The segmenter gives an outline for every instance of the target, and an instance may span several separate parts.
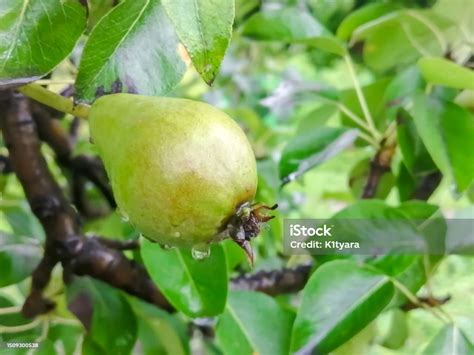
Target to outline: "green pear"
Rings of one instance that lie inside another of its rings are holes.
[[[105,165],[119,209],[144,236],[159,243],[171,246],[191,246],[223,239],[229,233],[229,223],[235,219],[237,213],[242,213],[242,206],[249,206],[255,196],[257,185],[256,161],[251,147],[243,131],[228,115],[208,104],[187,99],[155,97],[127,94],[114,94],[101,97],[93,104],[89,115],[91,136]],[[249,208],[244,214],[249,218]]]

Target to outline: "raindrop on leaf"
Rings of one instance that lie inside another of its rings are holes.
[[[194,245],[192,248],[192,256],[194,260],[203,260],[209,257],[210,255],[210,245],[206,243],[201,243]]]

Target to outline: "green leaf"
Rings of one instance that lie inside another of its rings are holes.
[[[322,127],[319,129],[306,132],[302,132],[289,141],[283,151],[279,166],[280,177],[284,184],[294,180],[310,169],[333,157],[353,143],[357,137],[358,131],[353,129],[326,127]]]
[[[306,39],[296,40],[293,42],[298,43],[305,44],[311,47],[314,47],[323,51],[341,56],[347,55],[346,45],[338,39],[334,37],[330,36],[317,36],[319,37],[314,37]]]
[[[181,355],[186,354],[180,340],[177,336],[172,327],[163,319],[139,319],[139,339],[142,346],[142,350],[144,355],[164,354],[172,354]]]
[[[241,22],[246,20],[250,15],[259,10],[260,6],[260,0],[235,0],[235,22],[237,26],[241,24]]]
[[[356,5],[356,0],[308,0],[308,5],[310,6],[311,10],[315,17],[319,20],[332,31],[336,29],[338,25],[343,19],[346,16],[351,12]]]
[[[166,250],[157,244],[144,239],[141,249],[141,254],[145,265],[151,277],[165,296],[174,307],[191,317],[211,316],[219,314],[224,310],[228,286],[225,254],[220,245],[216,244],[211,245],[211,255],[205,260],[194,260],[190,248]]]
[[[243,30],[243,35],[256,40],[275,41],[304,44],[331,53],[342,56],[347,53],[345,45],[342,41],[334,37],[313,17],[308,13],[295,8],[286,8],[284,9],[267,11],[258,13],[252,16],[245,24]]]
[[[217,4],[211,0],[185,0],[181,1],[167,0],[162,0],[164,6],[168,15],[174,24],[179,37],[187,50],[195,67],[202,77],[208,84],[212,84],[217,74],[221,62],[224,56],[232,34],[232,26],[234,19],[234,0],[222,0]]]
[[[428,247],[428,254],[437,255],[444,255],[446,246],[447,226],[446,222],[439,210],[439,207],[434,205],[429,204],[424,201],[415,201],[407,201],[401,204],[397,209],[401,212],[415,224],[419,233],[423,236]]]
[[[474,205],[472,204],[467,207],[456,212],[454,216],[450,219],[447,222],[446,248],[448,253],[455,254],[474,255],[474,238],[472,234],[472,221],[474,217]]]
[[[412,94],[423,89],[425,85],[425,82],[416,66],[411,66],[406,68],[397,74],[389,83],[386,88],[384,97],[384,101],[389,102],[395,106],[400,106],[401,101]]]
[[[398,174],[396,178],[396,183],[398,191],[398,195],[401,202],[406,201],[411,199],[418,186],[420,181],[423,177],[418,177],[413,176],[406,166],[402,160],[399,165]]]
[[[31,322],[31,319],[25,318],[19,311],[18,313],[4,314],[0,314],[0,326],[19,326],[27,324]],[[4,342],[16,340],[20,337],[32,336],[33,339],[40,335],[40,327],[35,327],[37,328],[30,329],[20,333],[0,333],[0,342]],[[0,309],[10,307],[17,306],[9,299],[0,294]],[[11,354],[15,355],[19,353],[12,350]],[[2,348],[2,355],[4,350],[6,350]]]
[[[388,276],[361,266],[350,260],[336,260],[324,264],[315,271],[307,283],[303,291],[302,300],[293,326],[291,346],[291,351],[301,353],[327,353],[336,348],[356,334],[372,321],[385,307],[393,297],[394,290]]]
[[[411,174],[416,175],[435,171],[437,169],[418,133],[413,119],[407,111],[400,109],[397,116],[398,125],[397,126],[397,138],[398,142],[405,166]]]
[[[385,90],[390,82],[390,78],[384,78],[362,87],[362,91],[366,99],[368,108],[374,120],[377,127],[385,129],[385,120],[386,118],[384,114],[385,106]],[[344,105],[359,117],[364,117],[364,115],[355,89],[349,89],[341,92],[341,100]],[[355,123],[344,114],[341,114],[341,120],[344,126],[351,127],[358,127],[356,123]]]
[[[415,261],[417,257],[416,255],[398,254],[387,254],[381,255],[366,260],[366,264],[373,266],[380,270],[385,274],[391,276],[399,275],[411,266]]]
[[[417,64],[425,80],[433,84],[442,85],[459,89],[474,89],[474,71],[459,65],[453,62],[443,58],[429,57],[424,57],[418,60]]]
[[[448,324],[442,328],[423,350],[422,355],[443,355],[447,354],[466,355],[472,354],[474,351],[474,346],[458,327],[452,324]]]
[[[0,219],[6,221],[10,225],[12,233],[19,236],[31,237],[40,241],[44,241],[44,232],[40,224],[31,211],[28,204],[24,201],[22,203],[16,204],[10,204],[0,205]]]
[[[337,108],[333,105],[328,104],[326,105],[318,106],[317,108],[312,110],[306,115],[302,118],[298,125],[296,135],[301,135],[307,132],[319,129],[332,117],[337,112]]]
[[[40,343],[40,345],[36,351],[33,353],[36,355],[49,355],[54,354],[56,353],[56,349],[54,345],[55,345],[51,340],[47,339],[43,339]],[[33,339],[32,339],[33,341],[35,340]]]
[[[374,335],[379,333],[374,320],[362,330],[346,342],[330,353],[332,355],[356,355],[366,354],[370,352],[372,344],[374,339]]]
[[[105,349],[95,342],[90,333],[84,337],[82,344],[82,352],[83,354],[94,355],[100,355],[105,353]]]
[[[221,242],[223,248],[226,256],[226,260],[228,273],[232,272],[236,267],[247,260],[246,254],[242,248],[231,239],[228,239]]]
[[[329,34],[327,30],[313,17],[307,12],[294,8],[286,8],[282,9],[259,12],[250,17],[244,25],[242,33],[245,36],[253,39],[271,41],[291,42],[297,40],[306,39]]]
[[[41,249],[38,244],[33,244],[16,235],[10,235],[0,231],[0,268],[2,275],[0,279],[0,288],[6,286],[17,283],[30,276],[41,258]]]
[[[123,219],[125,218],[121,216],[119,211],[108,214],[107,216],[94,220],[85,224],[83,228],[84,232],[105,237],[109,239],[124,240],[128,240],[137,237],[137,232],[130,223],[129,223]]]
[[[66,57],[70,54],[86,26],[86,10],[78,1],[70,0],[65,1],[61,0],[5,0],[1,2],[0,19],[0,87],[24,84],[36,80],[50,72]]]
[[[225,354],[234,355],[268,354],[277,355],[286,355],[289,351],[290,337],[294,314],[287,310],[282,308],[274,299],[266,295],[260,293],[244,291],[231,291],[229,295],[225,311],[220,317],[216,329],[216,336],[218,342]]]
[[[142,348],[143,355],[168,354],[184,355],[189,353],[188,344],[189,340],[187,335],[188,331],[188,327],[186,323],[173,315],[161,310],[155,306],[133,298],[132,307],[137,317],[139,328],[139,333],[138,338]]]
[[[431,172],[417,174],[415,175],[407,169],[403,161],[401,161],[399,165],[398,174],[396,178],[396,183],[399,197],[401,202],[413,199],[428,199],[436,189],[440,183],[442,178],[441,174],[438,170]]]
[[[378,71],[386,71],[395,67],[402,67],[414,62],[420,57],[427,54],[434,56],[438,56],[442,55],[445,49],[441,47],[437,36],[432,30],[433,25],[440,31],[450,25],[451,21],[443,19],[430,11],[401,10],[396,11],[375,19],[356,29],[353,33],[353,41],[365,41],[363,53],[364,60],[369,66]],[[430,27],[426,26],[426,23],[430,23]]]
[[[126,299],[120,291],[99,281],[86,277],[81,278],[76,278],[67,288],[68,307],[85,325],[89,329],[88,336],[91,341],[89,345],[95,348],[99,347],[111,353],[120,354],[126,354],[130,352],[135,344],[137,333],[137,320],[129,304]]]
[[[442,216],[439,206],[434,205],[423,201],[415,200],[404,202],[397,207],[397,209],[410,219],[419,221],[435,217],[439,217]]]
[[[425,251],[427,246],[425,240],[413,222],[401,211],[397,208],[390,206],[381,200],[360,200],[345,208],[330,218],[326,223],[330,225],[333,224],[337,226],[333,232],[333,236],[337,241],[358,242],[370,250],[370,254],[410,253],[421,253]]]
[[[474,179],[474,156],[472,153],[474,150],[474,118],[468,111],[453,103],[430,97],[426,97],[423,93],[416,95],[413,101],[413,106],[410,112],[414,119],[417,130],[422,140],[433,160],[444,175],[452,177],[456,185],[458,191],[462,192],[467,189]]]
[[[337,37],[343,40],[348,40],[351,36],[354,30],[360,26],[368,22],[379,18],[386,14],[396,10],[400,8],[399,4],[387,3],[373,3],[365,6],[350,13],[340,24],[337,30]]]
[[[402,347],[406,340],[409,334],[409,331],[407,321],[407,313],[397,308],[389,311],[388,314],[384,314],[387,323],[385,327],[385,330],[382,334],[380,343],[385,347],[391,349],[398,349]]]
[[[464,90],[461,92],[455,97],[454,102],[460,106],[465,108],[469,110],[472,113],[474,113],[474,90]]]
[[[178,52],[179,41],[171,22],[159,0],[127,0],[114,7],[97,25],[90,35],[84,49],[76,82],[76,88],[78,99],[91,103],[96,97],[109,93],[127,92],[148,95],[164,95],[174,88],[181,79],[186,67]]]
[[[75,325],[71,325],[57,324],[53,323],[49,325],[48,335],[48,339],[52,342],[64,348],[64,354],[73,354],[77,346],[78,338],[82,336],[83,332],[83,327]]]
[[[453,25],[446,31],[443,34],[452,47],[450,49],[454,57],[463,58],[464,54],[460,54],[455,52],[472,53],[472,48],[469,43],[464,42],[466,35],[470,35],[474,33],[474,21],[472,21],[472,17],[469,10],[472,5],[470,0],[437,0],[432,9],[432,11],[442,17],[451,20]]]
[[[88,21],[88,29],[92,29],[99,21],[102,17],[106,15],[108,11],[109,11],[116,5],[117,1],[115,0],[87,0],[89,10]]]

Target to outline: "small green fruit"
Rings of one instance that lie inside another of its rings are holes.
[[[219,240],[240,209],[254,199],[257,186],[256,161],[250,145],[245,135],[238,125],[223,112],[205,103],[175,98],[148,97],[128,94],[114,94],[102,97],[93,104],[89,115],[91,135],[108,173],[117,203],[122,213],[128,216],[131,222],[149,239],[171,246],[189,246]]]

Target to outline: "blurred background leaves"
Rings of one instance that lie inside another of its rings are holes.
[[[472,293],[474,261],[470,256],[389,255],[374,257],[311,257],[283,255],[283,218],[328,218],[342,216],[373,218],[374,222],[365,229],[352,231],[361,236],[383,227],[375,218],[428,219],[436,221],[421,233],[426,237],[435,230],[448,239],[447,245],[461,252],[473,249],[469,240],[451,240],[447,225],[433,218],[473,217],[474,135],[473,53],[474,21],[468,9],[473,7],[471,0],[398,0],[389,2],[352,0],[225,1],[216,10],[205,0],[190,11],[180,2],[87,0],[87,10],[77,1],[26,1],[5,0],[0,12],[3,27],[0,39],[0,87],[43,78],[43,85],[58,93],[74,84],[77,98],[90,102],[104,93],[131,91],[148,95],[169,95],[206,101],[228,112],[244,129],[256,154],[259,174],[257,201],[280,206],[273,219],[253,242],[256,262],[252,271],[242,251],[227,241],[213,249],[207,261],[193,261],[188,250],[164,250],[141,239],[142,251],[126,251],[128,258],[146,266],[152,278],[178,312],[167,313],[90,278],[77,278],[65,287],[58,267],[47,293],[59,306],[34,325],[16,313],[2,314],[2,309],[18,310],[29,290],[29,276],[40,258],[45,234],[27,205],[21,186],[13,174],[1,175],[0,230],[0,341],[41,341],[44,353],[102,353],[187,354],[191,353],[230,354],[283,354],[304,349],[337,354],[364,353],[371,354],[444,353],[455,347],[459,354],[473,353],[474,306],[465,296]],[[314,263],[312,276],[300,293],[273,297],[250,291],[228,290],[230,278],[245,273],[298,265],[309,260]],[[105,203],[94,184],[86,184],[87,199],[101,207],[102,215],[82,216],[85,233],[121,240],[140,238],[138,231]],[[377,151],[388,142],[395,147],[371,201],[361,200]],[[46,145],[41,149],[53,174],[69,197],[72,193],[69,172],[58,164],[53,151]],[[89,140],[87,122],[78,127],[73,154],[96,154]],[[432,307],[413,304],[413,296],[440,298],[450,295],[449,303]],[[59,123],[70,132],[75,120],[66,114]],[[26,326],[21,332],[9,333],[1,327]],[[0,154],[8,154],[2,140]],[[407,222],[407,230],[421,230]],[[392,230],[395,239],[401,230]]]

